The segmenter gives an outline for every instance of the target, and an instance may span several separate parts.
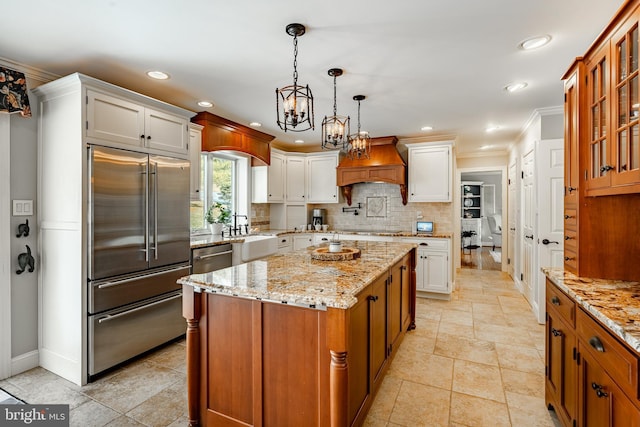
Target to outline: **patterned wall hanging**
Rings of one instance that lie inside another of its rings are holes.
[[[0,112],[13,113],[19,112],[24,117],[31,117],[31,111],[27,94],[26,80],[24,74],[19,72],[2,67],[0,67]]]

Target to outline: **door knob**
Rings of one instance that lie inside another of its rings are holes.
[[[545,245],[551,244],[551,243],[555,244],[559,244],[559,242],[555,241],[551,241],[545,238],[545,239],[542,240],[542,243]]]

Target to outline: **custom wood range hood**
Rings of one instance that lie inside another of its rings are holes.
[[[353,185],[358,183],[373,182],[384,182],[399,185],[402,198],[403,205],[407,205],[406,168],[406,164],[400,155],[396,147],[398,141],[395,136],[371,138],[371,151],[369,159],[354,159],[344,158],[337,167],[337,185],[340,186],[348,205],[352,203],[351,198]]]
[[[247,153],[253,157],[252,166],[270,164],[270,143],[275,137],[229,120],[207,112],[201,112],[191,119],[192,122],[204,126],[202,140],[202,151],[233,150]]]

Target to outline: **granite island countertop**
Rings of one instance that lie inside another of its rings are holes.
[[[574,299],[583,308],[605,325],[614,334],[623,340],[640,354],[640,283],[616,280],[596,279],[580,277],[568,272],[561,268],[542,268],[543,272],[556,286]]]
[[[273,255],[266,258],[207,273],[186,276],[178,280],[180,284],[192,286],[203,291],[225,295],[283,303],[321,309],[328,307],[347,309],[357,302],[356,295],[397,262],[412,249],[416,248],[416,244],[385,242],[363,241],[352,241],[344,245],[348,247],[356,247],[361,250],[361,257],[355,260],[343,261],[320,261],[311,258],[311,252],[319,246],[312,246],[298,251]]]
[[[452,233],[440,233],[429,235],[398,231],[347,231],[335,230],[321,231],[309,230],[305,231],[281,230],[261,230],[259,233],[229,237],[214,236],[210,234],[191,235],[191,249],[220,245],[230,243],[242,243],[247,236],[258,235],[273,235],[278,236],[302,234],[303,233],[351,235],[399,237],[420,238],[444,238],[448,239],[452,238]]]

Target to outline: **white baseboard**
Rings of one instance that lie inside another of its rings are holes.
[[[11,374],[12,376],[29,370],[39,366],[39,354],[38,350],[33,350],[35,351],[28,352],[11,359]]]

